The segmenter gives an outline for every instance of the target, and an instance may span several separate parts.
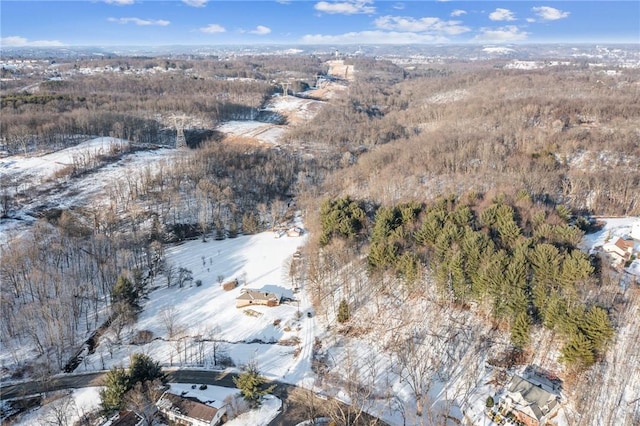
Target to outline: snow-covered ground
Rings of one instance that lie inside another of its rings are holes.
[[[117,182],[162,161],[170,161],[176,150],[166,148],[149,151],[141,151],[124,154],[121,159],[97,168],[94,172],[70,180],[66,177],[56,178],[57,174],[73,165],[94,162],[98,165],[98,158],[116,150],[128,149],[129,143],[123,140],[109,137],[100,137],[86,140],[78,145],[43,155],[16,155],[0,159],[0,180],[3,190],[12,195],[22,191],[32,198],[23,200],[18,211],[10,213],[11,219],[0,219],[0,244],[6,243],[14,234],[27,228],[36,219],[28,214],[31,210],[40,206],[63,209],[72,206],[86,205],[90,203],[95,206],[105,201],[103,195],[118,186]]]
[[[276,113],[286,118],[287,123],[280,125],[266,122],[250,120],[241,121],[239,120],[225,122],[218,126],[217,130],[228,135],[246,138],[273,145],[279,144],[283,134],[293,126],[303,123],[310,119],[321,109],[325,101],[322,101],[289,95],[290,96],[282,96],[276,93],[265,106],[264,111]]]
[[[44,405],[20,414],[11,424],[15,426],[47,426],[61,424],[72,425],[86,414],[98,411],[100,407],[100,400],[99,393],[102,387],[88,387],[66,391],[62,391],[50,394],[49,399]],[[229,398],[240,397],[237,389],[209,385],[204,389],[200,389],[199,384],[171,383],[168,391],[174,394],[189,397],[193,397],[214,407],[220,408],[227,404]],[[237,416],[225,424],[231,426],[267,426],[277,415],[282,405],[282,401],[273,395],[266,395],[258,409],[250,410]]]
[[[122,337],[122,344],[115,344],[116,339],[112,331],[102,337],[96,352],[85,359],[79,370],[98,370],[118,365],[127,366],[131,354],[138,352],[150,354],[165,366],[213,366],[213,350],[223,350],[238,367],[254,360],[267,377],[298,384],[309,373],[311,351],[304,349],[313,345],[313,327],[315,319],[302,315],[310,309],[309,301],[298,294],[294,295],[291,280],[288,275],[289,263],[297,249],[305,243],[306,237],[277,237],[272,231],[259,234],[218,241],[189,241],[166,250],[167,262],[176,268],[186,268],[193,272],[193,281],[181,288],[176,284],[167,289],[166,277],[160,276],[153,285],[159,287],[150,294],[136,323]],[[295,300],[274,307],[258,306],[236,309],[236,299],[244,289],[255,289]],[[154,340],[147,344],[130,344],[131,339],[140,329],[153,332]],[[237,278],[240,285],[231,291],[224,291],[219,281],[226,282]],[[170,321],[173,329],[171,338],[167,325]],[[299,344],[285,345],[297,339]],[[198,342],[200,336],[206,341]],[[199,279],[201,286],[195,284]]]
[[[15,426],[39,426],[62,425],[73,425],[85,415],[95,411],[99,409],[100,401],[99,393],[102,387],[87,387],[84,388],[54,392],[49,394],[45,404],[41,406],[21,414],[11,424]]]
[[[4,178],[9,176],[25,185],[24,179],[31,177],[38,177],[43,181],[49,179],[61,170],[85,159],[93,158],[104,155],[108,155],[115,150],[121,151],[128,148],[129,144],[126,140],[107,137],[101,137],[86,141],[78,145],[47,154],[35,156],[16,155],[0,159],[0,178]]]

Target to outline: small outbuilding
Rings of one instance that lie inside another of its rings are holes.
[[[235,288],[239,285],[239,283],[237,279],[233,279],[235,280],[228,281],[224,283],[223,284],[222,286],[225,291],[229,291]]]

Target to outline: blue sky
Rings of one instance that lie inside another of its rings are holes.
[[[325,44],[484,43],[640,43],[640,1],[523,1],[447,1],[427,0],[415,1],[331,0],[316,1],[286,0],[233,1],[209,0],[58,0],[1,0],[0,6],[2,46],[120,46],[254,44]]]

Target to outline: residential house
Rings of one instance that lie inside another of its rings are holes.
[[[634,246],[634,242],[631,240],[625,240],[619,237],[616,237],[607,243],[603,245],[603,250],[607,253],[612,257],[614,266],[619,266],[617,265],[623,264],[628,261],[633,253]]]
[[[544,389],[541,384],[536,384],[518,375],[514,375],[506,392],[501,398],[501,403],[504,407],[506,411],[511,411],[516,417],[516,418],[527,426],[540,426],[545,424],[549,419],[555,415],[559,407],[559,396]]]
[[[170,421],[177,424],[187,426],[218,426],[224,421],[226,410],[225,405],[216,404],[216,401],[205,403],[194,397],[190,397],[177,395],[167,391],[161,397],[156,404],[160,412]]]
[[[257,290],[251,289],[243,289],[241,294],[236,299],[236,307],[239,308],[255,305],[274,306],[278,306],[280,303],[280,297],[273,293],[265,292]]]
[[[125,411],[121,411],[117,413],[110,418],[104,423],[101,424],[101,426],[141,426],[145,423],[143,418],[139,415],[132,411],[127,410]]]

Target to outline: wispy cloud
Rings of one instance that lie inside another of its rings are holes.
[[[395,3],[392,7],[397,10],[404,10],[405,8],[405,4],[400,2],[399,3]]]
[[[329,14],[343,14],[347,15],[358,14],[371,14],[375,13],[376,9],[374,6],[369,6],[373,2],[370,0],[350,0],[352,1],[333,2],[321,1],[315,4],[314,8],[318,11]]]
[[[336,35],[310,34],[302,37],[301,42],[308,44],[365,44],[369,43],[376,44],[404,44],[438,42],[447,42],[446,38],[438,35],[414,33],[408,32],[399,32],[377,31],[370,31],[352,32]]]
[[[497,9],[489,14],[489,19],[493,21],[512,21],[516,20],[515,16],[513,12],[507,9],[501,8],[495,8]]]
[[[282,4],[287,5],[291,3],[291,0],[276,0],[276,2]]]
[[[547,6],[541,6],[539,7],[533,7],[532,10],[541,20],[548,21],[557,20],[567,18],[571,13],[564,11],[551,7]]]
[[[271,29],[268,27],[262,25],[258,25],[254,30],[249,31],[249,33],[259,35],[266,35],[270,33],[271,33]]]
[[[0,46],[7,47],[48,47],[63,46],[64,44],[57,40],[41,40],[29,41],[27,38],[19,36],[10,36],[6,37],[0,38]]]
[[[134,4],[134,1],[136,0],[104,0],[104,2],[108,4],[125,5],[129,5]]]
[[[213,34],[218,33],[222,33],[226,32],[226,29],[222,26],[218,24],[209,24],[208,26],[200,28],[199,31],[205,33]]]
[[[425,32],[440,33],[448,35],[455,35],[470,31],[470,28],[462,25],[460,21],[445,21],[435,17],[428,17],[418,18],[398,16],[388,16],[377,17],[373,24],[378,28],[392,31],[415,32]]]
[[[168,26],[171,22],[167,20],[151,20],[138,18],[134,17],[116,18],[110,17],[107,21],[122,24],[134,24],[140,26]]]
[[[527,39],[529,33],[520,30],[520,28],[514,25],[508,25],[508,26],[497,28],[488,28],[484,27],[480,29],[480,34],[475,37],[475,40],[485,42],[506,42],[519,41]]]
[[[181,0],[187,5],[193,7],[204,7],[209,0]]]
[[[465,10],[457,9],[451,12],[450,16],[455,17],[456,17],[463,15],[468,13]]]

